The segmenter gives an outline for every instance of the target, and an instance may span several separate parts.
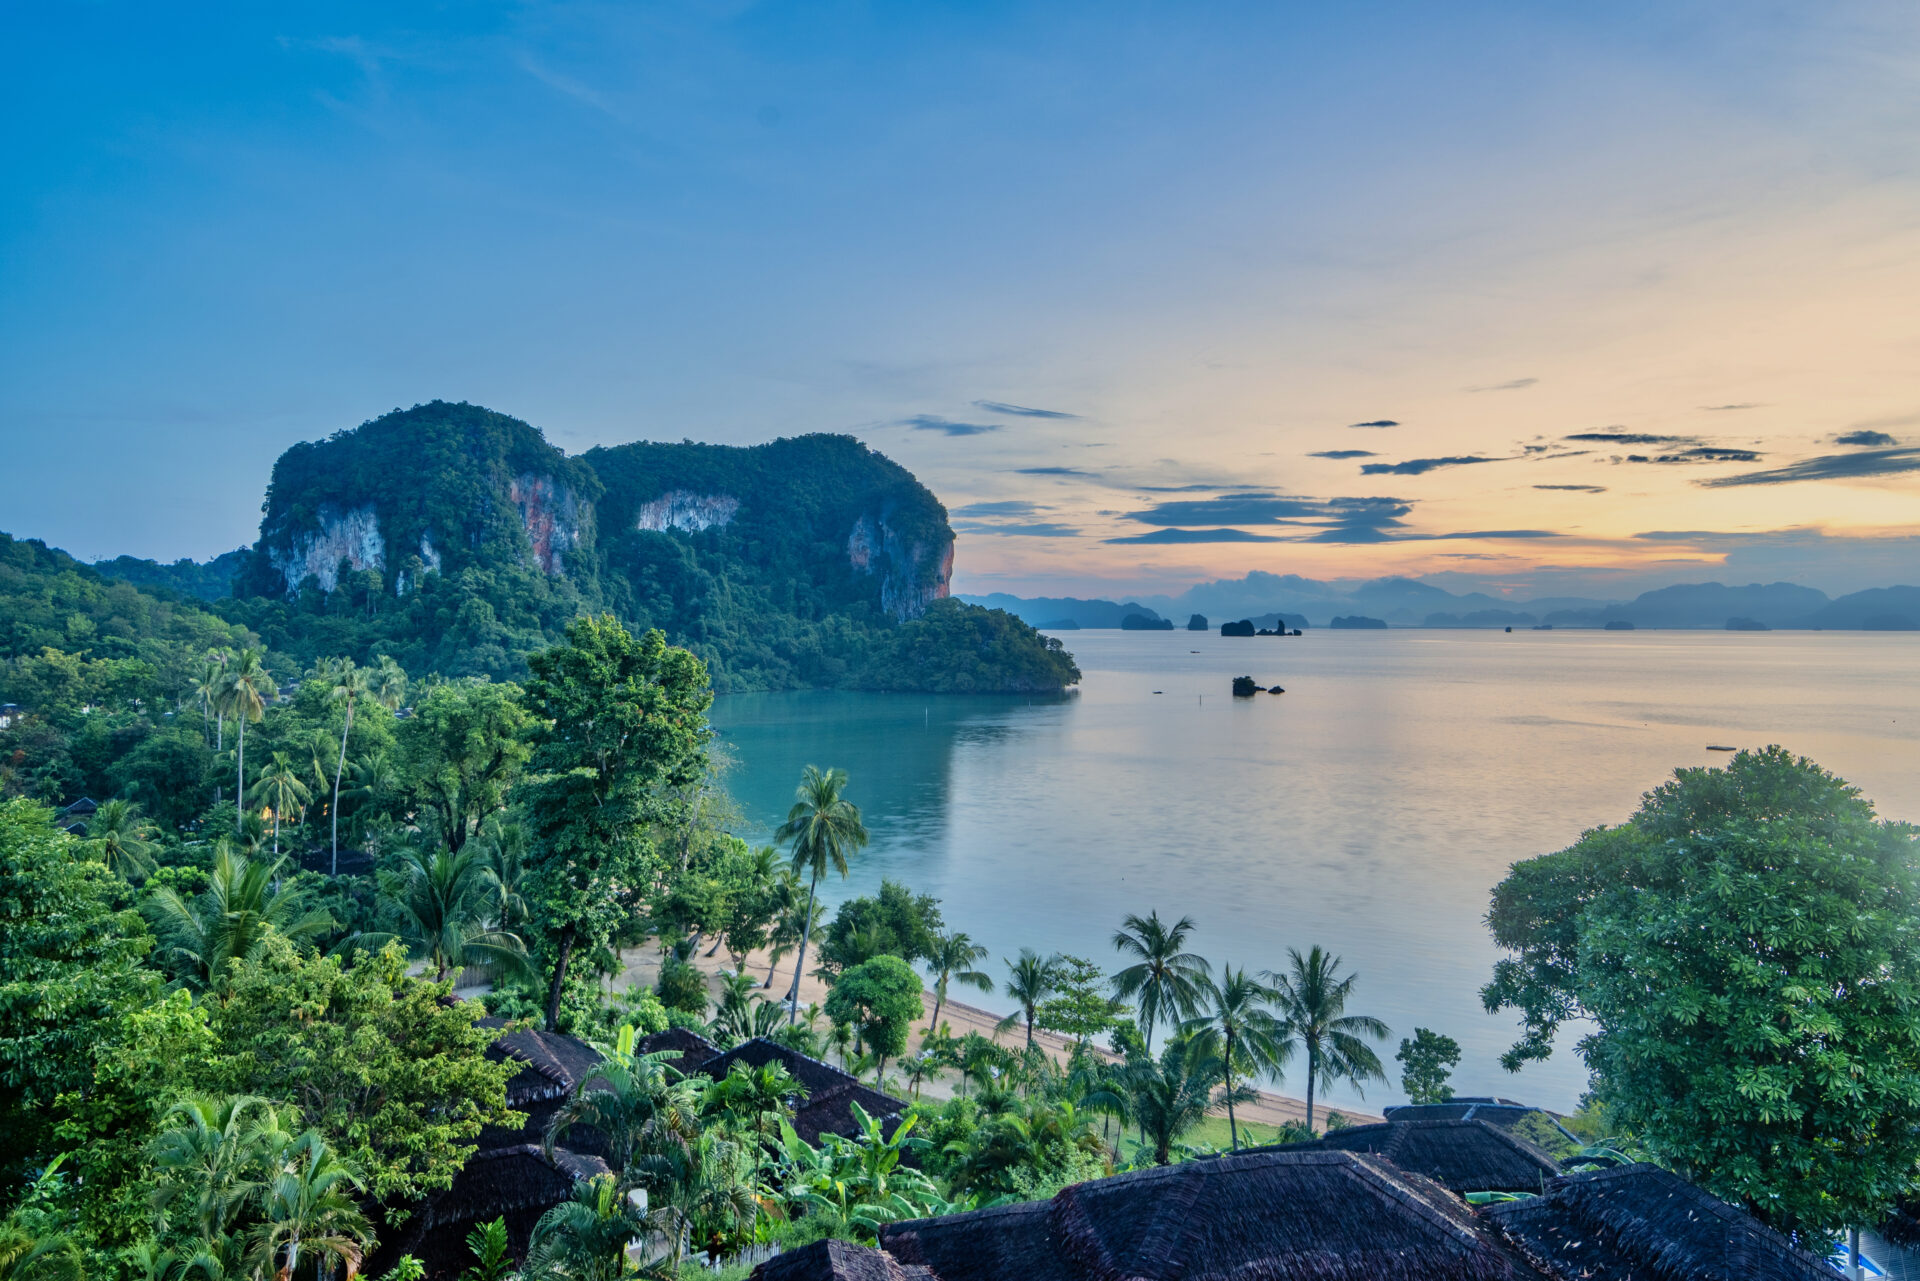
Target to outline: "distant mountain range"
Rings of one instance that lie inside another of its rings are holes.
[[[1459,594],[1405,576],[1379,579],[1354,586],[1255,571],[1241,579],[1199,584],[1176,596],[1148,596],[1125,603],[1069,598],[1021,598],[1001,593],[960,599],[1004,610],[1043,630],[1066,621],[1080,628],[1118,628],[1126,614],[1141,613],[1174,619],[1181,627],[1193,612],[1206,616],[1211,626],[1247,617],[1269,627],[1277,614],[1325,627],[1336,617],[1362,615],[1403,627],[1497,627],[1514,626],[1601,627],[1611,622],[1650,628],[1753,628],[1860,630],[1920,630],[1920,587],[1902,586],[1869,589],[1834,598],[1817,589],[1786,583],[1731,586],[1715,582],[1672,585],[1620,601],[1573,597],[1507,600],[1479,592]]]

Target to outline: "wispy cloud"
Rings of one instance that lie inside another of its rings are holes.
[[[1899,442],[1894,437],[1884,432],[1873,430],[1855,430],[1836,437],[1836,443],[1841,445],[1865,447],[1879,447],[1894,446]]]
[[[956,521],[953,527],[955,531],[1000,536],[1043,537],[1049,538],[1078,537],[1082,533],[1081,529],[1050,522],[1029,522],[993,523],[974,521]]]
[[[1380,419],[1349,424],[1350,428],[1371,428],[1380,429],[1397,427],[1401,423],[1390,419]]]
[[[1606,487],[1597,485],[1583,484],[1537,484],[1531,487],[1537,490],[1595,493],[1607,493]]]
[[[1095,478],[1095,473],[1076,468],[1061,466],[1042,466],[1016,469],[1016,474],[1038,476],[1049,476]]]
[[[977,400],[972,402],[975,407],[989,412],[1012,416],[1041,419],[1076,420],[1081,416],[1073,413],[1017,405],[990,400]]]
[[[1194,544],[1217,543],[1268,543],[1288,540],[1280,536],[1261,534],[1231,528],[1209,529],[1186,529],[1166,528],[1139,535],[1109,538],[1103,541],[1109,544]]]
[[[1518,390],[1529,388],[1537,384],[1539,380],[1534,377],[1525,377],[1501,383],[1467,388],[1466,390],[1473,393]]]
[[[1703,487],[1729,487],[1793,483],[1809,481],[1847,480],[1920,471],[1920,448],[1904,447],[1870,450],[1850,454],[1817,456],[1772,469],[1695,481]]]
[[[1701,407],[1703,410],[1711,412],[1738,411],[1760,407],[1757,403],[1749,402],[1743,402]]]
[[[1559,538],[1565,536],[1555,530],[1526,529],[1456,531],[1430,534],[1400,531],[1374,527],[1327,529],[1301,541],[1315,543],[1367,544],[1456,540],[1534,540]]]
[[[1335,449],[1312,452],[1308,456],[1312,457],[1339,460],[1377,456],[1373,451],[1358,449]]]
[[[1049,509],[1029,501],[1019,500],[998,500],[972,503],[952,510],[952,515],[964,517],[1029,516]]]
[[[1363,464],[1360,469],[1361,475],[1419,475],[1441,468],[1504,461],[1504,459],[1479,456],[1449,456],[1443,457],[1415,459],[1397,463]]]
[[[1562,438],[1567,441],[1600,443],[1633,444],[1693,443],[1698,439],[1688,436],[1635,433],[1617,430],[1570,434]]]
[[[936,415],[922,414],[899,420],[899,424],[916,430],[941,432],[950,436],[971,436],[1000,430],[1000,424],[974,423],[952,420]]]
[[[1758,461],[1763,455],[1756,451],[1745,449],[1698,446],[1688,449],[1656,455],[1629,454],[1614,461],[1632,464],[1683,465],[1705,463],[1728,462],[1749,463]]]

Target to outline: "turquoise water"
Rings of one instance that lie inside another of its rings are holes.
[[[1024,945],[1112,960],[1110,936],[1125,912],[1193,916],[1197,949],[1217,963],[1279,969],[1290,946],[1327,945],[1361,975],[1355,1009],[1386,1019],[1398,1037],[1424,1025],[1457,1038],[1466,1053],[1454,1080],[1461,1093],[1498,1093],[1569,1109],[1585,1082],[1569,1036],[1551,1060],[1510,1077],[1496,1061],[1514,1035],[1511,1019],[1484,1014],[1476,997],[1496,955],[1482,923],[1489,890],[1513,860],[1565,847],[1589,826],[1620,821],[1675,767],[1725,761],[1706,746],[1783,744],[1856,782],[1885,815],[1920,821],[1920,637],[1899,634],[1316,631],[1297,639],[1113,631],[1064,634],[1085,674],[1080,692],[1059,701],[814,692],[731,696],[717,701],[713,719],[738,761],[729,784],[761,835],[781,818],[806,763],[843,766],[874,838],[845,882],[822,883],[831,900],[872,890],[884,874],[942,898],[946,920],[993,950],[992,971]],[[1230,678],[1245,673],[1288,692],[1233,700]],[[1367,1105],[1399,1101],[1397,1088],[1369,1087]]]

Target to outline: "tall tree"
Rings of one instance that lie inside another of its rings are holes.
[[[241,812],[246,808],[246,781],[244,763],[245,733],[247,723],[260,721],[264,715],[266,697],[276,691],[271,675],[264,666],[262,653],[257,647],[246,647],[225,667],[220,689],[222,710],[235,719],[237,730],[236,782],[236,801]],[[236,817],[236,832],[241,830]]]
[[[274,752],[267,768],[258,776],[247,800],[253,807],[264,809],[271,814],[273,853],[279,855],[278,839],[283,816],[302,810],[310,798],[310,792],[294,764],[284,752]]]
[[[1204,1035],[1172,1037],[1157,1060],[1143,1053],[1129,1063],[1122,1078],[1131,1116],[1152,1146],[1155,1164],[1169,1165],[1173,1146],[1191,1129],[1203,1122],[1213,1103],[1213,1089],[1222,1079],[1221,1061],[1215,1037]]]
[[[1723,769],[1680,769],[1619,826],[1594,828],[1568,849],[1517,863],[1495,890],[1488,919],[1497,943],[1509,950],[1482,996],[1489,1010],[1516,1007],[1524,1016],[1523,1038],[1503,1060],[1510,1069],[1548,1054],[1561,1021],[1587,1018],[1595,1029],[1578,1045],[1608,1116],[1662,1162],[1783,1229],[1822,1233],[1881,1219],[1920,1161],[1920,836],[1909,824],[1880,820],[1858,790],[1804,758],[1773,748],[1737,754]]]
[[[990,993],[993,989],[993,981],[990,975],[974,967],[989,955],[988,949],[973,943],[968,934],[956,931],[937,937],[924,963],[934,978],[935,1001],[928,1032],[938,1032],[940,1009],[946,1001],[950,982],[957,981]]]
[[[329,698],[343,707],[344,715],[338,756],[333,774],[332,801],[329,812],[331,824],[331,874],[338,875],[339,804],[342,778],[345,772],[347,747],[357,701],[371,694],[370,671],[356,666],[350,658],[343,658],[320,669],[329,687]]]
[[[657,629],[636,638],[610,616],[576,618],[568,626],[566,643],[532,655],[525,702],[539,722],[531,767],[537,773],[523,790],[532,840],[529,871],[551,971],[545,1026],[556,1031],[566,974],[577,949],[609,946],[636,895],[652,885],[656,858],[647,823],[663,809],[662,790],[690,785],[703,771],[709,731],[705,715],[712,697],[704,666],[686,650],[670,647]]]
[[[1238,1137],[1234,1103],[1246,1100],[1252,1090],[1236,1089],[1235,1072],[1243,1066],[1250,1075],[1276,1078],[1294,1049],[1284,1026],[1268,1007],[1280,995],[1271,987],[1249,976],[1243,966],[1237,970],[1229,964],[1222,967],[1219,981],[1203,979],[1202,998],[1203,1011],[1184,1025],[1183,1030],[1189,1033],[1207,1032],[1219,1038],[1223,1049],[1220,1057],[1224,1088],[1223,1099],[1228,1111],[1231,1147],[1237,1151]]]
[[[1272,984],[1277,994],[1276,1007],[1285,1024],[1288,1038],[1305,1051],[1308,1064],[1306,1125],[1311,1132],[1316,1085],[1331,1085],[1344,1081],[1358,1088],[1367,1080],[1387,1080],[1386,1073],[1376,1053],[1361,1038],[1384,1040],[1391,1034],[1386,1024],[1376,1018],[1344,1012],[1359,975],[1339,976],[1341,958],[1314,945],[1306,956],[1289,948],[1290,966],[1286,973],[1263,972],[1262,977]]]
[[[1183,916],[1171,925],[1163,923],[1154,909],[1144,918],[1129,914],[1113,937],[1113,946],[1134,962],[1114,975],[1114,988],[1118,996],[1134,1001],[1139,1008],[1148,1053],[1150,1053],[1155,1024],[1189,1018],[1197,1012],[1210,969],[1206,959],[1184,950],[1186,939],[1196,926],[1190,917]]]
[[[433,818],[442,842],[448,850],[459,851],[480,824],[503,807],[532,751],[528,739],[534,723],[514,685],[475,678],[438,684],[414,704],[413,715],[401,724],[398,737],[406,758],[411,792]]]
[[[1010,972],[1003,988],[1004,994],[1012,998],[1019,1008],[996,1026],[996,1032],[1010,1029],[1024,1020],[1026,1048],[1032,1049],[1034,1028],[1040,1006],[1057,991],[1058,956],[1043,958],[1030,948],[1023,948],[1016,960],[1002,960]]]
[[[251,1095],[215,1096],[191,1095],[168,1108],[150,1151],[156,1176],[151,1197],[152,1208],[171,1227],[182,1215],[200,1241],[216,1242],[227,1236],[247,1205],[263,1188],[267,1154],[291,1139],[280,1111],[267,1101]]]
[[[260,1208],[264,1221],[250,1233],[251,1252],[262,1267],[281,1278],[292,1278],[301,1261],[303,1251],[311,1251],[320,1261],[332,1260],[344,1265],[351,1276],[356,1270],[375,1237],[352,1192],[367,1189],[358,1167],[336,1155],[318,1130],[309,1130],[292,1140],[272,1158],[274,1172],[263,1191]]]
[[[808,764],[786,819],[774,835],[777,842],[791,845],[793,870],[809,875],[807,902],[800,919],[811,924],[818,880],[830,866],[844,878],[848,875],[847,855],[865,846],[869,839],[858,808],[842,795],[849,779],[845,771],[836,767],[824,771]],[[801,931],[794,978],[788,998],[790,1024],[797,1015],[801,977],[804,972],[809,930]]]

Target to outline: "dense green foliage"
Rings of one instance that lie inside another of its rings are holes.
[[[1488,1009],[1517,1008],[1525,1017],[1525,1036],[1509,1055],[1509,1066],[1548,1055],[1557,1026],[1569,1018],[1591,1018],[1597,1029],[1579,1044],[1608,1115],[1652,1155],[1776,1225],[1819,1233],[1875,1221],[1912,1185],[1920,1154],[1920,875],[1913,828],[1879,820],[1856,790],[1805,760],[1771,748],[1737,755],[1725,769],[1685,769],[1651,794],[1626,824],[1590,831],[1569,849],[1517,864],[1495,891],[1489,919],[1497,942],[1509,950],[1483,995]]]
[[[1395,1057],[1402,1066],[1401,1085],[1412,1104],[1444,1103],[1453,1097],[1454,1091],[1448,1082],[1452,1068],[1458,1064],[1462,1056],[1461,1048],[1454,1039],[1426,1028],[1416,1028],[1414,1038],[1402,1038]]]
[[[902,884],[883,877],[878,896],[856,897],[842,901],[818,949],[820,972],[835,975],[877,955],[890,955],[910,962],[931,956],[943,923],[937,900],[928,895],[915,895]]]

